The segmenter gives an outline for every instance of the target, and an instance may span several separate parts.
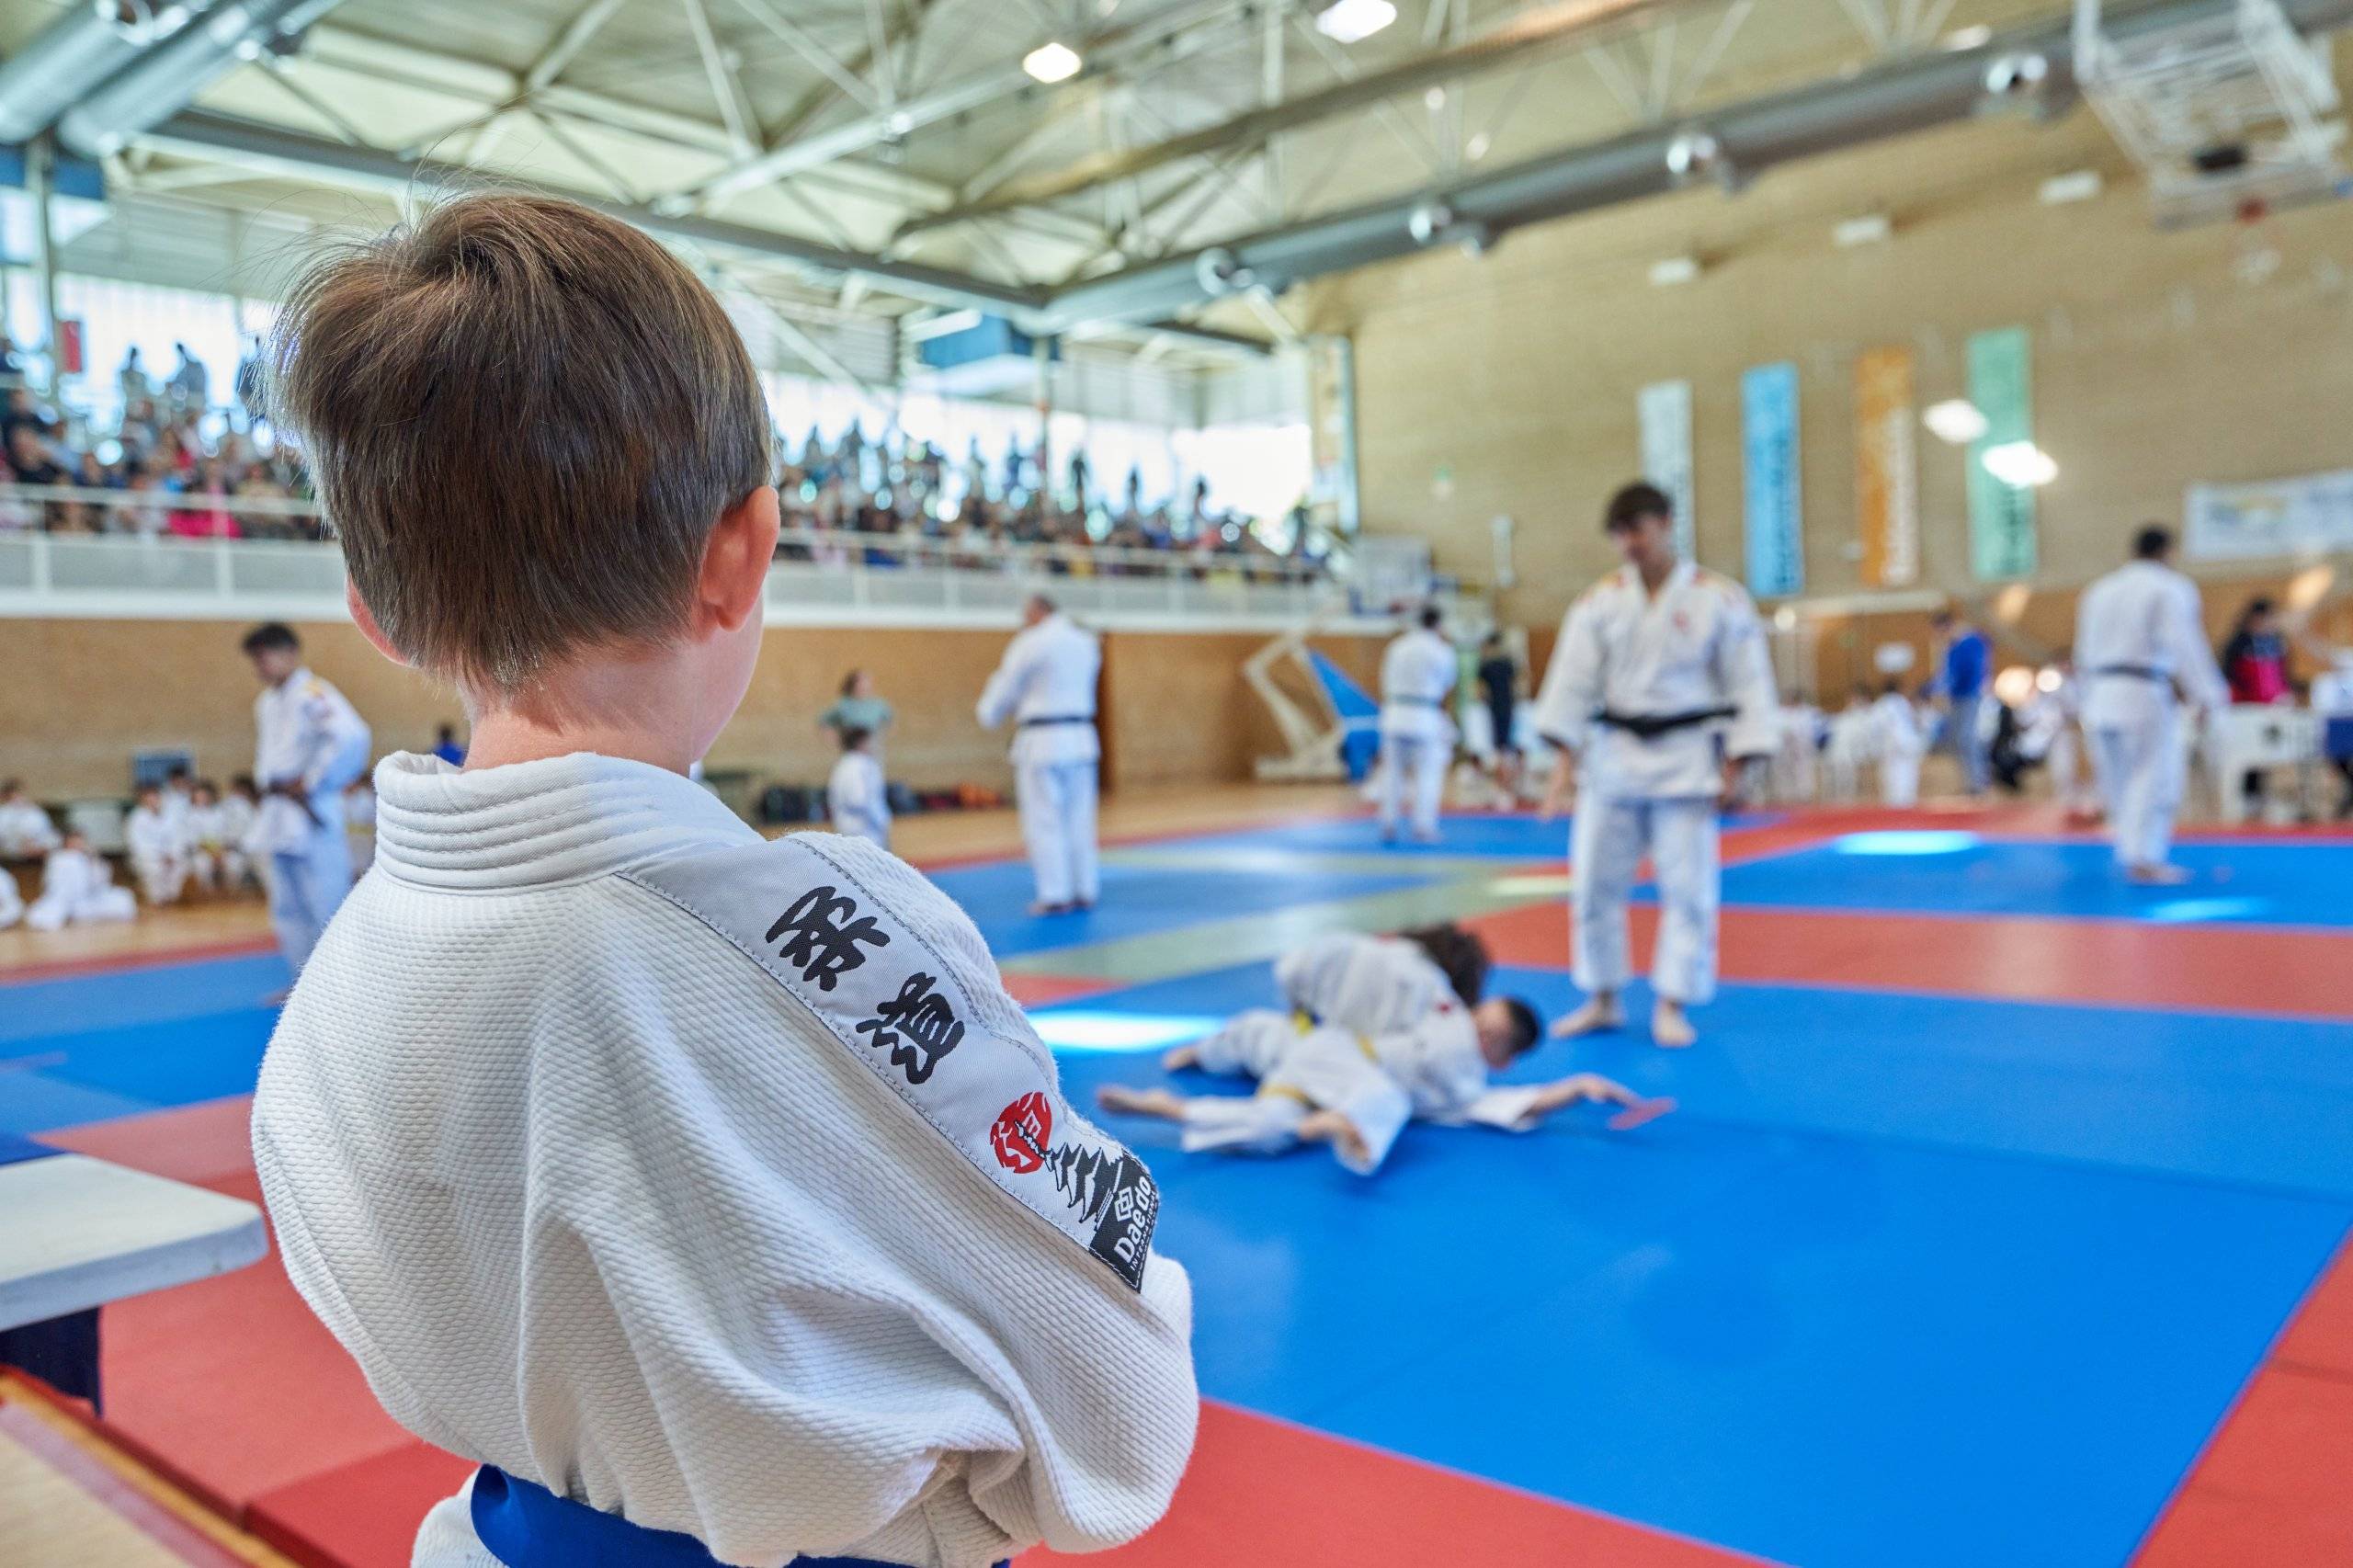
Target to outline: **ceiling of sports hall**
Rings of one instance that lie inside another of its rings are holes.
[[[1279,271],[1280,242],[1387,201],[1424,204],[1400,230],[1481,244],[1470,188],[1565,153],[1671,135],[1785,94],[1816,97],[1968,56],[1967,81],[2015,40],[2063,38],[2069,0],[1396,0],[1389,26],[1348,42],[1362,0],[310,0],[307,6],[243,2],[306,27],[272,48],[182,48],[182,66],[136,95],[125,125],[67,119],[59,137],[105,164],[117,245],[191,244],[188,212],[230,213],[244,261],[290,227],[379,220],[413,191],[472,172],[595,198],[631,210],[787,313],[810,321],[983,304],[1063,326],[1089,318],[1142,343],[1161,325],[1213,321],[1260,337],[1285,326],[1261,290],[1220,288],[1222,271],[1279,286],[1354,251],[1326,248]],[[0,0],[0,56],[89,11],[88,1]],[[1052,40],[1076,51],[1078,69],[1061,82],[1039,81],[1024,60]],[[1558,194],[1496,219],[1499,227],[1581,208]],[[1162,335],[1156,352],[1215,351],[1191,333]]]

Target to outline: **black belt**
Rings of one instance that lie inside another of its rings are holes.
[[[2160,683],[2170,683],[2171,677],[2169,674],[2151,666],[2137,665],[2111,665],[2095,667],[2090,673],[2095,676],[2105,676],[2129,677]]]
[[[1719,707],[1670,714],[1625,714],[1604,709],[1595,715],[1595,722],[1605,726],[1624,730],[1644,742],[1673,732],[1733,717],[1738,710],[1731,707]]]
[[[1018,727],[1023,729],[1072,724],[1091,724],[1095,722],[1095,714],[1079,714],[1039,717],[1020,720]]]

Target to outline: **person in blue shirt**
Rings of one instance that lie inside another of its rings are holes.
[[[1965,790],[1973,798],[1986,794],[1991,776],[1988,737],[1983,733],[1984,704],[1989,693],[1991,672],[1991,646],[1984,634],[1949,608],[1935,615],[1931,623],[1941,648],[1939,669],[1933,689],[1945,704],[1948,716],[1947,735],[1962,769]]]

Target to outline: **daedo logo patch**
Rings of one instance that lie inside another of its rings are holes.
[[[1051,1106],[1042,1094],[1030,1091],[1006,1106],[994,1123],[990,1136],[992,1149],[999,1164],[1018,1174],[1030,1174],[1041,1168],[1050,1148],[1053,1119]]]

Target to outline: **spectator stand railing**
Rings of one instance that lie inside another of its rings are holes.
[[[1101,626],[1136,630],[1282,631],[1313,620],[1334,631],[1368,631],[1394,625],[1392,606],[1359,602],[1349,582],[1319,562],[1253,551],[1125,548],[792,527],[783,532],[767,593],[770,622],[784,625],[1006,627],[1030,591],[1045,591],[1074,614]],[[0,615],[14,617],[335,619],[345,615],[342,555],[321,533],[319,506],[310,500],[0,484]],[[199,532],[224,515],[234,522],[234,535]]]

